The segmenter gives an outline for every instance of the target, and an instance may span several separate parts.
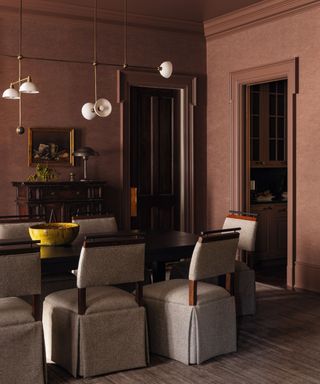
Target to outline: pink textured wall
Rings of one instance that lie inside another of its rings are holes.
[[[100,153],[100,157],[90,158],[88,165],[89,177],[107,181],[109,194],[108,207],[117,214],[120,210],[120,152],[121,148],[120,115],[120,107],[117,103],[117,77],[116,68],[103,66],[98,67],[98,97],[105,97],[111,101],[113,109],[111,116],[104,119],[97,117],[90,122],[81,117],[81,108],[84,103],[94,99],[93,88],[93,74],[91,65],[23,60],[23,76],[30,73],[41,91],[39,95],[23,95],[23,125],[26,129],[30,127],[75,127],[76,142],[75,147],[84,146],[91,146]],[[204,36],[200,33],[188,33],[152,28],[129,26],[128,33],[128,64],[156,67],[164,60],[172,60],[176,72],[199,76],[198,98],[199,106],[195,114],[196,135],[195,139],[196,157],[196,169],[205,170],[206,158],[200,150],[200,145],[205,147],[206,119],[204,106],[206,95],[205,85],[206,63]],[[28,4],[26,1],[23,22],[23,55],[74,60],[92,60],[92,21],[83,19],[60,17],[28,12]],[[1,99],[0,104],[1,183],[0,192],[0,215],[15,213],[15,192],[10,183],[13,180],[25,180],[27,176],[34,172],[34,168],[28,167],[27,152],[27,134],[19,137],[15,132],[18,121],[18,102]],[[100,23],[98,25],[98,61],[113,63],[123,63],[123,25]],[[0,54],[18,55],[18,14],[0,6]],[[10,82],[18,78],[18,68],[17,59],[0,57],[0,86],[1,91],[7,88]],[[62,180],[67,180],[71,171],[76,173],[76,178],[80,179],[82,172],[82,163],[77,161],[75,168],[56,167]],[[198,171],[195,180],[203,186],[197,196],[197,202],[205,200],[205,183],[201,179],[206,175]],[[197,218],[198,225],[202,220]]]
[[[296,287],[320,291],[320,242],[318,222],[320,177],[317,172],[317,166],[320,162],[320,117],[319,110],[320,78],[319,70],[320,54],[319,46],[320,26],[320,6],[315,6],[296,14],[292,14],[214,39],[208,40],[207,45],[208,106],[207,117],[207,153],[208,175],[207,181],[208,211],[208,226],[212,227],[221,225],[226,212],[230,207],[230,143],[231,114],[229,102],[229,78],[230,72],[280,61],[299,56],[300,60],[299,82],[300,90],[297,100],[297,130],[296,137],[297,181],[296,188],[297,196],[296,281]]]

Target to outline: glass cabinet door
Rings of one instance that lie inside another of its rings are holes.
[[[287,151],[286,147],[287,139],[287,80],[280,80],[274,82],[262,84],[256,84],[250,86],[248,105],[250,106],[247,111],[247,117],[250,123],[250,161],[253,166],[283,166],[287,158]]]

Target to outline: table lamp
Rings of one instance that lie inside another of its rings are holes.
[[[87,161],[90,156],[97,156],[100,154],[89,147],[82,147],[75,151],[73,154],[76,157],[82,157],[83,161],[83,179],[79,180],[82,181],[87,181]]]

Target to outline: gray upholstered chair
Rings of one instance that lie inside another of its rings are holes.
[[[45,223],[45,219],[34,219],[22,216],[21,217],[17,216],[8,216],[0,219],[0,239],[30,239],[29,231],[29,227],[32,225]]]
[[[255,272],[244,262],[236,260],[235,265],[235,293],[237,315],[254,315],[256,310],[255,289]],[[244,251],[254,252],[257,227],[257,221],[256,216],[250,215],[240,215],[235,213],[231,213],[226,218],[223,225],[224,229],[237,227],[241,228],[238,249]],[[184,278],[188,275],[189,261],[186,260],[173,265],[170,275],[170,279]],[[215,279],[209,279],[212,283],[217,284],[219,280]]]
[[[256,313],[255,280],[255,271],[249,267],[245,262],[236,259],[235,268],[235,293],[237,313],[239,315],[252,315]],[[257,220],[256,216],[244,214],[231,213],[226,217],[223,228],[241,227],[238,249],[242,251],[251,252],[255,251],[255,246],[257,226]]]
[[[46,382],[43,333],[39,312],[39,300],[41,288],[41,266],[40,262],[39,251],[31,246],[34,242],[30,241],[26,242],[10,242],[1,241],[0,248],[0,362],[0,383],[7,384],[12,383],[35,384],[42,384]],[[33,306],[20,298],[20,296],[33,295]]]
[[[101,237],[84,241],[79,262],[77,278],[77,288],[53,293],[46,297],[43,308],[43,321],[46,345],[47,359],[53,361],[66,369],[74,376],[88,377],[117,371],[146,366],[148,361],[146,330],[146,317],[145,308],[141,304],[142,282],[144,278],[144,259],[145,247],[144,238],[139,235],[124,236],[111,235],[107,237]],[[135,282],[137,286],[135,295],[110,285]]]
[[[238,232],[230,232],[223,232],[200,236],[193,252],[189,272],[189,279],[179,279],[164,281],[144,286],[144,301],[147,311],[150,340],[150,348],[151,352],[177,360],[185,364],[198,364],[213,357],[231,352],[236,351],[236,319],[235,300],[228,290],[220,286],[199,281],[210,277],[224,275],[230,276],[234,271],[236,254],[239,236]],[[227,284],[230,288],[230,278],[226,278]]]
[[[83,239],[86,234],[97,233],[104,233],[117,232],[118,228],[116,220],[113,215],[98,215],[96,216],[76,216],[72,217],[72,222],[79,224],[80,226],[78,235],[74,242],[74,243],[78,243],[83,241]]]

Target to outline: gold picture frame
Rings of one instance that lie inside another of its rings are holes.
[[[34,166],[38,164],[47,164],[53,166],[74,166],[74,158],[73,154],[74,150],[74,128],[29,128],[28,133],[28,162],[29,166]]]

